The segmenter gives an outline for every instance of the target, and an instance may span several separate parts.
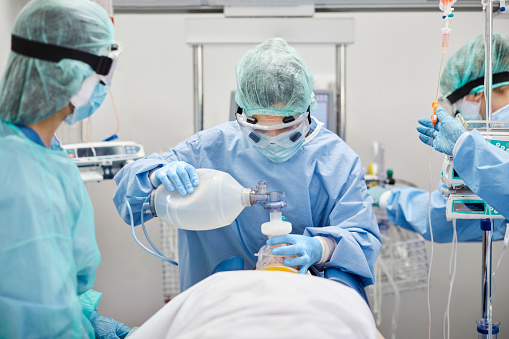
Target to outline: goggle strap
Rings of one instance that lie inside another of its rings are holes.
[[[90,53],[56,45],[48,44],[30,40],[14,35],[12,35],[11,42],[11,50],[15,53],[29,57],[52,62],[58,62],[64,59],[70,59],[80,61],[88,64],[98,75],[106,76],[109,72],[113,63],[113,59],[106,56],[98,56]]]
[[[455,103],[460,99],[469,94],[471,90],[475,88],[484,84],[484,76],[467,83],[449,95],[447,98],[451,104]],[[492,79],[492,83],[495,84],[503,82],[509,81],[509,72],[501,72],[493,74]]]

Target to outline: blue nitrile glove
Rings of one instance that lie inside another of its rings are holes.
[[[157,170],[154,177],[154,183],[156,187],[162,184],[172,193],[175,189],[183,196],[185,196],[194,192],[194,187],[197,187],[199,183],[199,178],[195,168],[191,165],[183,161],[173,161]]]
[[[388,190],[381,186],[377,185],[368,189],[368,192],[372,198],[374,202],[374,206],[379,207],[380,198],[382,194]]]
[[[95,310],[91,315],[89,319],[94,329],[96,339],[118,339],[116,338],[124,339],[128,334],[131,329],[124,324],[118,322],[113,319],[105,317],[101,315]]]
[[[283,256],[297,255],[297,258],[291,258],[285,259],[284,264],[287,266],[299,266],[300,269],[298,273],[307,273],[308,268],[317,263],[321,260],[323,253],[323,249],[320,241],[312,237],[302,235],[290,234],[271,237],[267,242],[267,245],[272,246],[280,244],[290,244],[287,246],[283,246],[275,248],[271,251],[274,255]]]
[[[431,136],[433,139],[433,147],[435,150],[451,156],[456,142],[463,133],[467,132],[459,120],[448,115],[443,109],[439,107],[436,112],[438,120],[437,124],[435,126],[435,130],[432,135],[433,124],[431,118],[421,118],[417,121],[423,126],[418,126],[417,129],[420,134],[419,139],[426,144],[431,145]]]

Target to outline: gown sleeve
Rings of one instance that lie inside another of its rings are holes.
[[[372,206],[373,202],[367,191],[360,161],[356,161],[350,172],[348,179],[343,186],[328,219],[330,226],[320,227],[307,227],[304,234],[311,236],[321,236],[332,237],[337,241],[337,245],[329,261],[316,266],[320,271],[324,271],[325,277],[333,280],[337,280],[360,291],[363,287],[374,283],[374,264],[382,246],[377,222]]]
[[[509,153],[487,142],[477,130],[472,130],[459,147],[454,160],[454,167],[461,178],[463,179],[470,189],[506,218],[509,218],[509,184],[507,180],[509,173]]]

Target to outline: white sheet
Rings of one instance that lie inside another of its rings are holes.
[[[368,305],[356,291],[342,284],[318,277],[274,271],[233,271],[214,274],[179,295],[160,310],[131,335],[128,339],[153,338],[274,338],[363,338],[376,338],[376,326]]]

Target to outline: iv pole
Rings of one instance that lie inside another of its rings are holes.
[[[499,323],[493,321],[491,302],[492,262],[492,219],[481,220],[482,238],[482,318],[477,321],[477,331],[482,337],[491,339],[494,334],[496,339],[499,330]],[[485,49],[485,70],[484,85],[485,103],[486,121],[487,119],[486,129],[490,138],[491,130],[492,106],[492,50],[493,28],[493,0],[483,0],[484,11],[485,31],[484,35]]]

